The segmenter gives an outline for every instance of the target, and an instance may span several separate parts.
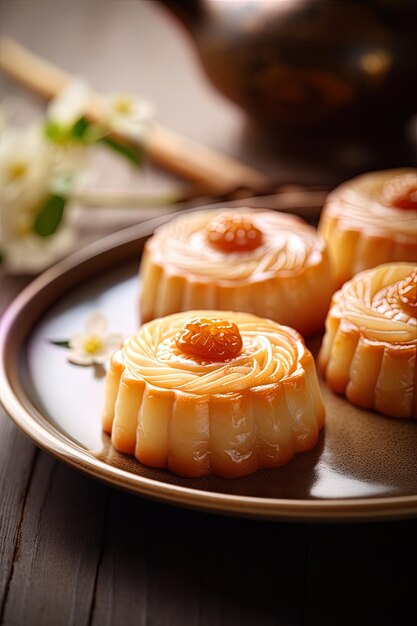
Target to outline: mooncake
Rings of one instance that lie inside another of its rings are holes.
[[[323,209],[318,229],[327,242],[337,288],[361,271],[384,263],[396,261],[417,262],[417,169],[409,169],[405,168],[368,173],[357,177],[343,184],[330,193]]]
[[[314,359],[297,331],[268,320],[247,313],[197,310],[172,315],[145,323],[136,334],[127,339],[121,349],[113,355],[107,375],[102,428],[111,435],[112,446],[119,451],[134,456],[144,465],[160,468],[167,468],[176,474],[187,477],[199,477],[211,474],[226,477],[237,477],[249,474],[260,468],[275,468],[289,461],[295,453],[310,450],[317,442],[324,418],[324,408],[318,383]]]
[[[159,228],[146,244],[140,271],[142,285],[140,302],[141,318],[143,322],[165,315],[192,309],[235,310],[256,314],[295,328],[304,335],[323,329],[333,289],[325,241],[316,234],[315,229],[296,216],[286,215],[274,211],[243,209],[206,210],[188,213]]]
[[[417,375],[416,362],[417,340],[417,265],[406,263],[390,263],[362,272],[346,283],[334,296],[326,322],[326,330],[318,361],[330,388],[337,393],[344,394],[353,404],[397,418],[417,418]]]

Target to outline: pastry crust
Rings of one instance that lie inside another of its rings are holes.
[[[397,418],[417,418],[417,375],[416,362],[417,340],[417,320],[415,316],[416,305],[409,305],[402,294],[407,290],[412,295],[417,288],[417,264],[393,263],[379,266],[361,273],[345,284],[334,296],[326,322],[326,331],[318,359],[318,363],[331,389],[337,393],[344,394],[353,404]]]
[[[311,449],[317,443],[319,430],[324,422],[324,410],[313,357],[296,331],[250,314],[218,311],[193,311],[173,315],[147,323],[114,354],[106,381],[106,399],[103,417],[103,429],[110,434],[113,446],[119,451],[133,455],[145,465],[169,469],[182,476],[197,477],[212,474],[227,477],[237,477],[252,473],[259,468],[273,468],[288,462],[295,453]],[[208,317],[226,319],[238,325],[244,347],[239,355],[224,362],[209,362],[180,352],[174,337],[190,318]]]
[[[141,318],[143,322],[162,316],[191,309],[208,309],[244,311],[272,319],[278,322],[295,328],[305,336],[323,328],[333,289],[330,267],[325,242],[312,227],[296,216],[280,214],[276,211],[243,209],[190,212],[159,228],[146,244],[140,271],[142,285],[140,302]],[[226,252],[215,248],[207,241],[207,226],[218,216],[223,214],[238,215],[249,218],[263,234],[263,245],[246,252]]]
[[[371,268],[383,263],[398,261],[417,262],[417,211],[392,207],[383,203],[383,195],[384,186],[395,178],[406,176],[417,176],[417,169],[403,168],[364,174],[344,183],[329,194],[322,212],[318,229],[327,242],[337,288],[361,271]]]

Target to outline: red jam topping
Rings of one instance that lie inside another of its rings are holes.
[[[226,213],[218,216],[209,222],[206,228],[208,241],[214,247],[224,252],[249,252],[259,247],[263,242],[263,235],[261,230],[254,225],[250,218],[243,215]]]
[[[210,361],[224,361],[228,359],[236,357],[241,351],[243,345],[241,336],[237,325],[229,321],[225,320],[201,318],[197,318],[187,322],[177,334],[175,340],[177,348],[185,354]]]
[[[388,206],[401,209],[417,210],[417,174],[411,173],[395,177],[385,183],[382,192],[383,203]]]

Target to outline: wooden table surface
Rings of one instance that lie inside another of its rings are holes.
[[[164,505],[112,489],[79,473],[35,447],[0,409],[0,623],[8,625],[87,625],[124,624],[189,626],[244,625],[328,626],[388,624],[394,626],[411,623],[405,616],[417,612],[417,520],[362,524],[316,524],[278,523],[223,517]],[[73,72],[87,77],[99,90],[126,90],[142,93],[155,103],[160,121],[174,129],[251,163],[270,175],[279,170],[283,180],[305,176],[300,182],[327,184],[329,174],[298,168],[265,148],[264,140],[249,132],[242,114],[210,88],[200,72],[189,40],[157,2],[138,1],[0,0],[0,30]],[[8,277],[3,272],[0,276],[0,311],[23,287],[29,279]],[[150,166],[139,178],[139,184],[164,187],[172,178]],[[0,76],[0,94],[25,94]],[[42,106],[28,99],[31,114]],[[118,185],[127,184],[120,174]]]

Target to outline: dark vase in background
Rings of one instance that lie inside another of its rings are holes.
[[[408,119],[417,112],[417,0],[167,0],[163,3],[174,11],[191,33],[204,70],[211,81],[223,94],[236,103],[260,124],[278,130],[280,134],[350,136],[354,134],[396,133],[404,127]]]

